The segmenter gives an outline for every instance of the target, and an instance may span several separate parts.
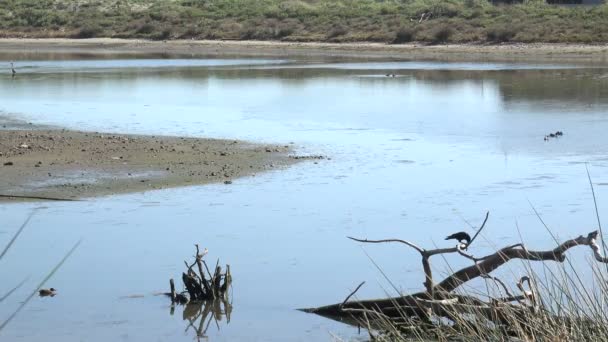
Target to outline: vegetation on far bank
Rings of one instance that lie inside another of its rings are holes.
[[[57,37],[80,38],[104,37],[158,39],[220,39],[343,42],[371,41],[393,43],[417,41],[430,43],[507,42],[542,42],[591,43],[608,42],[608,5],[567,7],[546,4],[543,0],[527,0],[517,5],[494,5],[486,0],[107,0],[2,0],[0,7],[0,37]]]

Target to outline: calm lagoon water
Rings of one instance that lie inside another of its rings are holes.
[[[329,341],[333,335],[348,339],[366,339],[356,329],[294,310],[339,302],[363,279],[368,282],[357,294],[362,299],[396,293],[368,258],[369,254],[403,293],[422,289],[423,276],[418,255],[402,246],[362,246],[345,238],[350,235],[371,238],[405,238],[427,247],[451,245],[442,239],[456,230],[472,230],[465,221],[479,225],[487,209],[491,211],[489,223],[473,253],[481,256],[496,246],[520,241],[516,224],[530,248],[552,248],[552,239],[532,211],[532,204],[558,236],[566,238],[588,233],[597,226],[585,165],[589,167],[602,213],[608,209],[608,69],[561,65],[400,62],[373,63],[283,60],[209,60],[133,59],[125,60],[37,60],[18,62],[18,78],[0,77],[0,114],[34,122],[95,131],[215,137],[279,143],[293,142],[300,154],[324,154],[332,160],[301,163],[289,168],[237,180],[233,185],[207,185],[90,199],[85,202],[1,204],[0,246],[5,244],[34,207],[39,209],[14,247],[0,263],[2,294],[28,276],[26,284],[1,305],[0,318],[8,316],[76,241],[83,239],[79,249],[47,284],[60,290],[55,298],[34,298],[0,336],[11,341],[196,341],[198,323],[185,320],[180,306],[171,314],[168,300],[153,293],[167,290],[169,277],[178,278],[195,242],[210,249],[210,258],[231,264],[234,280],[230,323],[212,321],[205,333],[209,341]],[[441,259],[433,262],[438,277],[448,269]],[[573,253],[574,262],[586,263],[587,250]],[[543,135],[560,130],[564,137],[544,142]],[[454,258],[452,267],[467,265],[467,261]]]

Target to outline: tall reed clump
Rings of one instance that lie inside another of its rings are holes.
[[[608,279],[605,265],[593,263],[584,271],[568,263],[555,267],[543,264],[539,269],[527,261],[521,264],[528,270],[530,275],[522,281],[517,279],[510,282],[491,277],[486,278],[486,292],[468,288],[457,292],[460,297],[476,297],[488,305],[472,303],[469,310],[464,315],[461,307],[450,310],[449,304],[442,306],[440,315],[435,316],[430,308],[428,320],[413,320],[406,310],[401,311],[395,318],[379,314],[368,313],[364,319],[358,319],[357,323],[368,330],[373,341],[409,342],[414,341],[426,342],[431,341],[535,341],[608,341]],[[519,291],[521,284],[531,286],[523,291],[524,296],[534,293],[535,299],[531,302],[532,295],[527,299],[522,298],[513,304],[503,303],[495,299],[512,296]],[[509,287],[506,283],[516,283],[515,287]],[[400,303],[395,300],[394,307],[398,308]],[[591,280],[587,270],[591,270]],[[495,324],[498,318],[501,324]],[[452,320],[445,320],[446,315]]]

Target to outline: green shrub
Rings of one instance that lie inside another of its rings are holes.
[[[335,26],[328,32],[327,37],[329,39],[333,39],[348,34],[348,30],[346,27],[339,25],[337,26]]]
[[[161,31],[152,35],[151,38],[151,39],[156,40],[166,40],[170,38],[171,38],[172,32],[170,28],[166,28]]]
[[[454,33],[453,29],[449,26],[445,24],[436,29],[433,33],[433,43],[447,43]]]
[[[584,7],[566,7],[545,4],[545,0],[524,0],[523,3],[494,5],[488,0],[166,0],[132,0],[110,1],[88,0],[73,1],[63,0],[0,0],[0,29],[4,36],[70,37],[83,38],[106,36],[129,38],[140,37],[159,39],[198,37],[213,39],[231,38],[254,39],[280,39],[294,41],[377,41],[400,43],[416,40],[433,43],[482,41],[499,42],[516,40],[522,42],[608,42],[608,34],[605,28],[608,5]],[[448,22],[453,32],[442,27]],[[513,23],[517,29],[509,28]]]
[[[514,27],[510,27],[505,25],[506,26],[493,27],[489,28],[486,32],[486,38],[488,41],[498,43],[511,41],[517,35],[517,31]]]
[[[101,35],[103,31],[100,26],[96,25],[92,25],[90,26],[86,26],[79,29],[76,33],[72,35],[72,38],[82,39],[91,38],[97,37]]]
[[[155,31],[155,27],[153,24],[149,23],[144,23],[136,29],[136,33],[141,34],[149,34]]]
[[[391,42],[394,44],[398,44],[407,43],[412,41],[416,39],[415,38],[416,33],[414,29],[410,27],[401,27],[397,32],[393,41]]]

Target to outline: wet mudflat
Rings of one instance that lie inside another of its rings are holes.
[[[229,186],[235,178],[287,166],[297,160],[303,160],[310,156],[289,156],[289,145],[282,146],[255,144],[234,140],[204,139],[164,136],[111,134],[75,131],[62,129],[46,130],[36,125],[29,125],[24,129],[11,129],[7,127],[26,124],[7,120],[8,124],[0,133],[0,163],[3,181],[0,185],[0,201],[14,201],[34,199],[73,200],[98,196],[210,183],[223,183]]]
[[[492,214],[474,253],[482,255],[496,246],[520,241],[517,226],[528,245],[540,248],[551,246],[551,238],[532,211],[531,202],[558,236],[567,238],[586,233],[596,225],[592,199],[584,165],[588,162],[601,212],[606,209],[608,121],[608,70],[564,65],[514,64],[376,63],[372,65],[318,61],[180,61],[146,59],[108,62],[98,70],[91,61],[25,61],[17,64],[21,71],[16,78],[0,77],[0,108],[2,114],[27,121],[89,131],[233,139],[272,144],[297,146],[297,154],[330,156],[331,160],[308,160],[286,168],[235,179],[232,185],[214,184],[95,198],[82,202],[1,204],[0,241],[7,241],[32,209],[40,207],[26,230],[1,263],[7,290],[29,274],[30,280],[0,310],[5,317],[77,240],[84,239],[80,247],[48,285],[58,289],[58,296],[35,300],[1,333],[6,339],[18,341],[194,340],[197,335],[179,307],[172,316],[168,300],[153,293],[167,291],[169,277],[178,278],[195,242],[210,249],[210,257],[231,265],[234,281],[230,322],[212,322],[206,333],[210,341],[292,341],[331,340],[331,333],[344,338],[365,339],[355,329],[293,310],[299,308],[340,302],[361,280],[368,282],[357,294],[362,299],[396,292],[367,258],[368,253],[402,292],[423,289],[418,255],[400,246],[361,246],[344,238],[348,235],[371,238],[401,237],[429,247],[450,244],[442,239],[454,231],[470,229],[465,220],[478,225],[488,209]],[[544,142],[545,134],[563,130],[563,136]],[[434,264],[438,275],[447,270],[440,261]],[[469,264],[464,260],[454,260],[453,267]]]

